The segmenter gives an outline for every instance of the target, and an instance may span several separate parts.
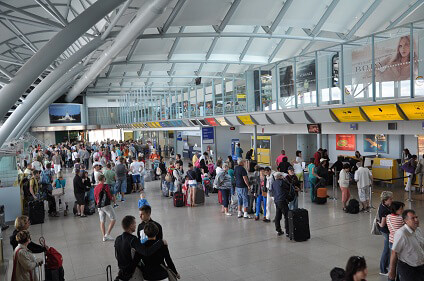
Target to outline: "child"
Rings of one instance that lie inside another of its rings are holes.
[[[150,205],[147,200],[146,198],[145,200],[145,196],[144,192],[141,192],[140,195],[140,199],[138,201],[138,207],[139,209],[145,205],[151,206]]]

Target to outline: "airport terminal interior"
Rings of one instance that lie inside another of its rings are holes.
[[[259,280],[424,281],[424,233],[419,225],[424,213],[424,0],[19,0],[0,0],[0,281],[72,281],[123,280],[248,281]]]

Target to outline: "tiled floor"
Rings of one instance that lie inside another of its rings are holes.
[[[172,200],[160,196],[159,181],[146,184],[147,199],[153,207],[152,218],[162,224],[164,235],[170,246],[171,255],[184,281],[199,281],[203,280],[218,281],[253,280],[329,280],[329,271],[335,266],[344,267],[350,255],[364,255],[367,261],[369,272],[368,281],[387,280],[378,275],[378,265],[383,242],[382,237],[370,236],[370,226],[375,213],[353,215],[342,213],[339,201],[330,201],[325,205],[310,204],[309,194],[301,195],[299,205],[309,210],[311,233],[312,238],[306,242],[298,243],[288,240],[285,236],[277,237],[272,223],[266,224],[261,221],[238,219],[234,216],[228,217],[220,213],[216,193],[206,200],[206,205],[194,208],[173,208]],[[112,264],[114,275],[117,271],[112,242],[102,242],[98,222],[98,214],[85,218],[76,218],[72,216],[47,219],[43,225],[35,225],[30,228],[34,240],[43,233],[48,244],[59,250],[63,255],[66,280],[91,281],[106,280],[105,267]],[[124,215],[130,214],[138,217],[137,201],[138,197],[135,193],[127,198],[127,202],[123,203],[116,209],[119,221]],[[424,195],[417,195],[412,205],[423,218]],[[68,184],[67,201],[74,202],[70,174],[68,174]],[[115,237],[121,233],[119,222],[111,233]],[[405,194],[398,188],[395,199],[404,199]],[[11,248],[6,244],[5,251],[6,259],[11,257]],[[356,190],[352,188],[351,192],[357,198]],[[376,196],[382,189],[376,187]],[[377,195],[373,203],[377,207]],[[7,230],[5,236],[9,236],[11,231]]]

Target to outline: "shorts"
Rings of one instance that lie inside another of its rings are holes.
[[[106,215],[108,216],[110,220],[116,220],[116,215],[114,210],[111,205],[107,205],[107,206],[100,208],[98,208],[99,218],[100,218],[100,222],[104,223],[106,220]]]
[[[127,190],[127,181],[126,177],[122,179],[117,179],[115,186],[115,188],[114,188],[116,193],[123,192],[121,193],[125,193]]]
[[[303,172],[301,173],[296,173],[296,175],[299,181],[303,182],[304,181],[304,177]]]
[[[132,175],[133,182],[134,184],[141,183],[141,175]]]
[[[248,195],[248,189],[246,188],[239,188],[237,187],[238,204],[239,206],[243,206],[244,208],[248,208],[249,204]]]
[[[369,196],[369,192],[370,190],[368,185],[367,187],[359,188],[358,187],[358,192],[359,200],[362,202],[364,202],[370,199]]]

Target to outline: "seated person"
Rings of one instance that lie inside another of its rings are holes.
[[[146,193],[142,192],[140,194],[140,199],[138,201],[138,207],[139,209],[143,207],[145,205],[151,206],[150,205],[147,200],[146,198],[145,200],[145,194]]]
[[[168,278],[168,273],[164,266],[165,265],[175,274],[178,279],[180,279],[180,275],[178,273],[172,260],[166,243],[161,247],[157,250],[157,236],[159,233],[159,229],[154,222],[149,222],[144,226],[144,231],[148,238],[148,239],[145,243],[146,250],[149,254],[149,256],[141,256],[144,264],[143,271],[143,276],[145,280],[163,280]]]
[[[150,253],[161,248],[164,244],[163,240],[159,240],[150,247],[148,251],[144,245],[140,243],[139,239],[131,233],[134,233],[136,229],[136,222],[135,217],[131,216],[125,216],[122,221],[122,227],[124,231],[121,235],[116,238],[115,243],[115,256],[118,262],[119,271],[115,281],[120,280],[126,281],[132,279],[137,280],[141,279],[141,272],[138,270],[136,270],[137,265],[141,259],[141,255],[148,257]],[[133,250],[135,250],[135,254],[133,255]]]
[[[151,208],[149,205],[145,205],[139,209],[139,211],[140,217],[142,221],[138,226],[137,231],[137,235],[141,243],[147,242],[148,238],[144,232],[144,227],[148,222],[152,222],[159,228],[157,236],[158,241],[163,239],[163,234],[161,225],[155,221],[151,219]]]

